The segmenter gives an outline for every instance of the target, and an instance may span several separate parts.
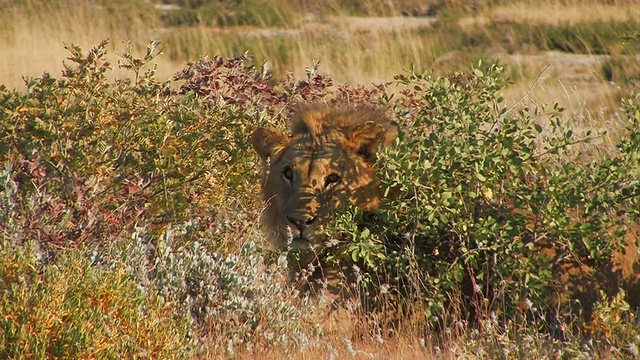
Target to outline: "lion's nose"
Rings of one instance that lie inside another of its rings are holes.
[[[294,224],[299,231],[302,231],[307,227],[313,224],[317,221],[317,216],[313,216],[307,215],[309,216],[303,216],[299,218],[290,216],[287,216],[287,219],[293,224]]]

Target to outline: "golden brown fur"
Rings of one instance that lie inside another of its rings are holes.
[[[272,128],[258,128],[252,135],[252,145],[263,160],[264,166],[261,183],[261,195],[267,205],[261,220],[269,240],[277,247],[308,248],[323,241],[317,233],[330,219],[335,210],[345,204],[350,203],[366,211],[374,210],[379,206],[381,198],[375,175],[374,163],[376,159],[375,152],[380,144],[389,144],[397,137],[397,131],[380,112],[371,109],[335,108],[315,106],[300,109],[290,124],[291,136]]]

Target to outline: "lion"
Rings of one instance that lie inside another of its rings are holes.
[[[276,247],[308,248],[323,241],[318,235],[318,229],[329,221],[336,210],[348,202],[364,211],[372,211],[378,208],[382,197],[375,174],[374,164],[376,160],[375,152],[380,144],[388,145],[397,137],[397,130],[380,112],[372,109],[356,109],[341,107],[336,109],[316,106],[301,109],[291,122],[291,136],[286,135],[274,128],[257,128],[252,135],[252,145],[263,161],[264,167],[261,182],[261,195],[267,205],[261,219],[267,237]]]
[[[382,197],[375,171],[376,151],[380,145],[389,145],[397,138],[397,128],[378,110],[369,108],[359,109],[343,106],[333,108],[315,105],[300,108],[290,123],[290,136],[274,128],[257,128],[252,135],[252,145],[262,160],[261,195],[266,207],[261,216],[262,227],[267,238],[275,247],[293,249],[313,249],[327,241],[322,235],[322,228],[330,222],[336,210],[345,205],[350,204],[368,212],[376,210],[380,205]],[[292,275],[314,261],[312,257],[298,261],[298,267],[290,268]],[[326,278],[328,274],[321,260],[316,259],[322,273],[316,277]]]

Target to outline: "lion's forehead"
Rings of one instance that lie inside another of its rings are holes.
[[[304,144],[294,144],[289,150],[285,156],[285,162],[297,170],[302,171],[306,171],[310,174],[332,170],[342,170],[350,161],[344,150],[339,146],[335,144],[326,144],[319,146]]]
[[[327,156],[336,153],[340,153],[342,156],[342,148],[341,144],[334,142],[330,141],[316,142],[311,139],[304,138],[293,143],[289,146],[289,151],[301,155],[311,156],[318,155]]]

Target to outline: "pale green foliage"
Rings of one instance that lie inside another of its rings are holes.
[[[287,286],[283,275],[284,271],[276,265],[265,265],[264,250],[251,241],[237,253],[224,254],[212,252],[197,241],[185,244],[184,239],[193,235],[198,226],[191,221],[181,225],[167,228],[160,236],[148,234],[143,227],[136,229],[132,236],[132,241],[121,241],[107,252],[93,255],[106,267],[124,266],[127,272],[146,294],[156,294],[165,302],[172,305],[178,313],[191,317],[194,321],[192,325],[208,330],[202,334],[203,338],[210,338],[218,345],[223,344],[215,337],[223,335],[236,347],[251,349],[258,345],[267,346],[276,344],[294,349],[307,347],[310,336],[300,321],[310,309],[296,306],[300,302]],[[208,235],[199,241],[212,241]]]

